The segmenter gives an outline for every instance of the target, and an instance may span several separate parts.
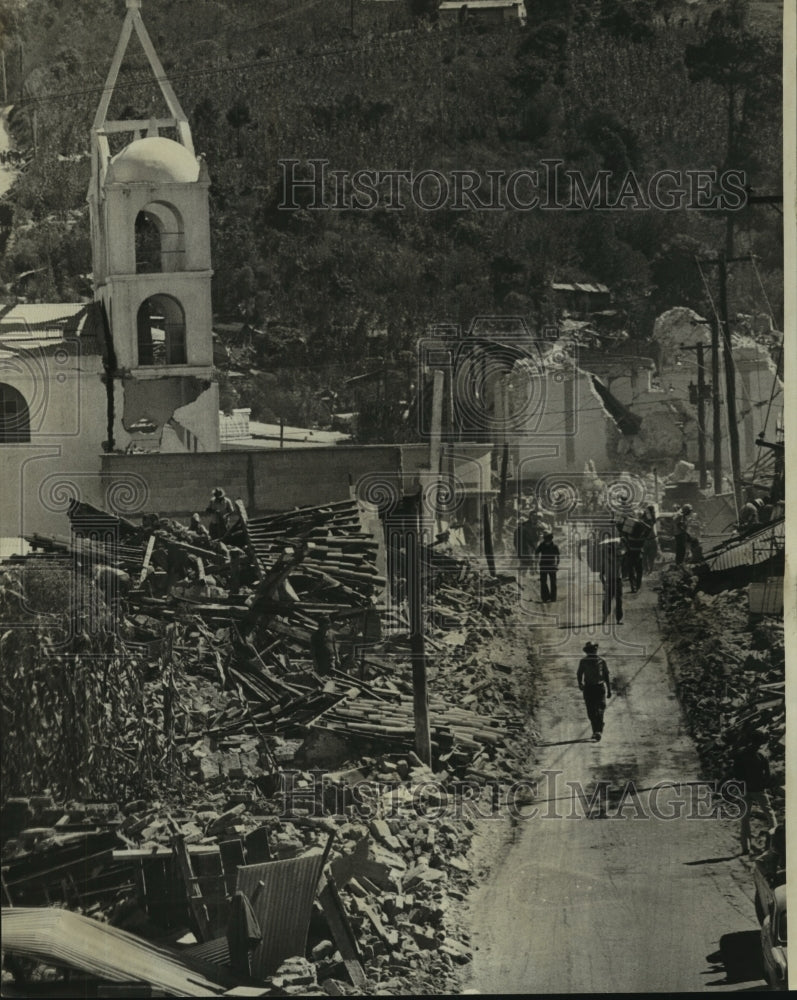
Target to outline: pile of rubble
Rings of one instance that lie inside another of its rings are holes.
[[[404,993],[433,980],[439,987],[472,957],[454,914],[472,884],[468,851],[476,820],[494,813],[502,788],[519,776],[531,734],[510,667],[484,655],[485,645],[499,635],[515,604],[515,582],[488,577],[466,560],[432,551],[425,553],[432,759],[429,766],[416,757],[407,608],[383,604],[386,579],[376,571],[380,543],[364,529],[354,502],[249,521],[239,507],[223,540],[202,538],[176,522],[148,518],[139,526],[82,505],[73,507],[70,540],[34,538],[37,548],[85,578],[87,565],[113,616],[122,650],[141,664],[153,725],[162,733],[162,780],[116,802],[67,801],[56,787],[37,795],[24,788],[3,804],[3,903],[14,908],[55,907],[92,920],[154,948],[170,947],[169,961],[198,971],[221,992],[245,985],[276,993]],[[25,916],[23,942],[12,956],[58,965],[53,926],[35,944]],[[298,902],[294,933],[274,942],[261,929],[276,924],[266,905],[285,905],[285,894]],[[312,641],[326,616],[338,633],[334,664],[322,669]],[[241,951],[240,918],[241,896],[254,911],[255,932]],[[89,969],[75,958],[71,966],[96,977],[127,981],[132,969]],[[118,752],[129,750],[138,735],[120,731]],[[25,967],[11,964],[22,980]]]
[[[675,672],[678,693],[703,762],[709,774],[721,781],[732,775],[732,762],[750,730],[757,730],[766,738],[763,747],[771,761],[773,806],[781,819],[785,814],[785,664],[783,620],[776,618],[751,619],[745,590],[728,590],[712,595],[699,591],[696,578],[681,568],[672,567],[662,575],[660,603],[670,662]]]

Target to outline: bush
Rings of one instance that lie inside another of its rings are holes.
[[[64,594],[76,594],[77,579],[67,570],[49,568],[0,572],[0,656],[4,664],[0,685],[4,747],[3,798],[36,793],[45,788],[66,798],[124,799],[148,792],[163,777],[162,768],[168,754],[156,691],[145,686],[146,661],[128,649],[114,629],[117,621],[89,581],[80,581],[81,608],[64,609]]]

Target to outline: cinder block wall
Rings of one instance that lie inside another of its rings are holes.
[[[362,475],[383,475],[397,484],[402,450],[397,446],[357,446],[330,448],[277,449],[261,452],[238,452],[103,456],[101,475],[105,485],[130,475],[141,477],[147,485],[148,497],[140,512],[150,511],[173,516],[184,516],[206,508],[212,488],[220,485],[232,499],[241,498],[252,515],[304,505],[313,505],[347,499],[350,495],[350,483],[355,485]]]

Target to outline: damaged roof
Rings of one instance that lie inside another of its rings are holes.
[[[81,303],[20,303],[0,306],[0,348],[12,353],[51,347],[68,340],[78,339],[86,347],[102,343],[102,319],[99,302]]]
[[[48,907],[3,907],[2,912],[4,952],[44,962],[48,964],[75,969],[107,981],[148,983],[162,990],[167,996],[184,997],[202,997],[222,995],[225,991],[224,987],[204,977],[175,951],[151,944],[134,935],[67,910]]]

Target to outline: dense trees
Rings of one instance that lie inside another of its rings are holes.
[[[474,170],[479,176],[536,167],[544,157],[558,158],[590,182],[598,170],[610,170],[617,184],[630,169],[644,186],[656,170],[735,167],[746,171],[757,190],[779,189],[779,54],[776,35],[762,36],[741,3],[729,2],[702,26],[691,19],[692,6],[676,0],[528,0],[528,27],[474,33],[432,26],[426,4],[369,4],[339,0],[311,7],[246,0],[198,0],[184,17],[181,5],[146,3],[143,14],[210,167],[214,263],[214,306],[221,319],[244,319],[269,337],[281,329],[301,332],[309,365],[334,351],[345,364],[357,366],[367,328],[388,328],[387,359],[410,347],[430,322],[469,322],[475,313],[521,312],[531,324],[545,319],[545,288],[550,279],[604,281],[612,286],[640,336],[648,333],[654,309],[690,296],[688,304],[705,307],[688,273],[691,247],[723,245],[724,219],[717,211],[531,212],[427,211],[411,204],[404,210],[285,211],[282,159],[325,159],[330,170]],[[13,193],[14,229],[0,277],[11,282],[19,271],[41,269],[28,294],[74,298],[85,291],[78,275],[86,273],[86,191],[88,131],[120,23],[118,5],[110,0],[87,0],[78,5],[28,0],[22,16],[11,0],[0,0],[10,30],[5,49],[24,52],[22,77],[16,67],[8,85],[19,92],[13,132],[31,160]],[[753,208],[738,220],[763,257],[759,266],[776,312],[782,308],[778,216]],[[160,108],[160,94],[135,57],[120,76],[119,104],[145,116]]]

